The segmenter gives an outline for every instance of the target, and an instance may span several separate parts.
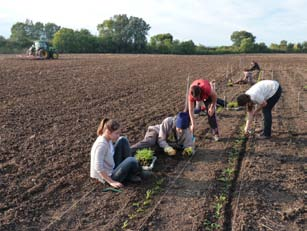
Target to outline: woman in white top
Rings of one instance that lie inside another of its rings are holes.
[[[128,180],[137,181],[136,178],[141,179],[137,175],[139,172],[139,166],[138,162],[135,158],[130,156],[130,148],[128,140],[124,137],[120,137],[120,125],[116,121],[108,119],[103,119],[98,127],[97,132],[98,137],[92,147],[91,152],[91,163],[90,176],[99,180],[100,182],[105,183],[105,181],[113,187],[118,188],[123,187],[122,181]]]
[[[243,94],[238,96],[237,101],[239,106],[247,106],[248,117],[245,128],[245,132],[247,135],[249,130],[254,116],[255,116],[261,109],[264,117],[263,133],[258,137],[262,139],[266,139],[271,137],[272,117],[272,109],[279,99],[282,93],[282,89],[280,85],[277,81],[273,80],[262,80],[254,85]],[[256,110],[254,110],[254,104],[257,104],[258,106]]]

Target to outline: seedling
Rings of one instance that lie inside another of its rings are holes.
[[[139,162],[141,166],[148,166],[150,165],[152,160],[153,160],[153,154],[154,154],[153,150],[149,149],[141,149],[137,151],[135,157]]]
[[[151,190],[147,190],[146,193],[146,200],[152,199],[151,198],[153,194],[153,191]]]
[[[233,83],[231,79],[229,79],[227,83],[227,86],[232,87],[233,85]]]
[[[160,179],[156,181],[156,185],[162,186],[161,185],[163,184],[164,180],[162,177],[161,179]]]
[[[229,108],[237,108],[238,107],[238,103],[236,101],[232,101],[228,103],[227,106]]]
[[[216,113],[218,113],[222,112],[223,108],[222,107],[218,107],[216,111]]]
[[[144,211],[144,209],[140,208],[139,208],[135,211],[138,213],[143,213]]]
[[[147,206],[151,204],[151,200],[149,199],[148,199],[144,201],[143,204],[145,206]]]
[[[129,219],[133,219],[136,218],[137,215],[135,214],[130,214],[128,215]]]
[[[306,92],[307,90],[307,86],[306,84],[303,88]]]
[[[140,205],[140,202],[136,202],[132,204],[133,207],[137,207],[137,209]]]
[[[158,180],[157,180],[153,188],[146,191],[145,199],[141,201],[132,203],[132,207],[134,207],[134,212],[130,214],[128,214],[128,219],[123,223],[122,228],[123,230],[128,228],[128,221],[131,220],[144,216],[145,211],[152,206],[152,198],[154,194],[158,193],[161,189],[164,179],[162,178]]]
[[[205,220],[205,222],[203,223],[205,227],[205,230],[209,231],[214,230],[216,230],[220,228],[220,225],[219,224],[210,222],[210,220]]]
[[[123,225],[122,224],[122,229],[126,229],[128,225],[128,222],[130,221],[126,220],[125,221]]]

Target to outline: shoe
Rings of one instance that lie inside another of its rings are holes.
[[[219,136],[218,135],[214,135],[213,138],[215,142],[218,142],[219,140]]]
[[[140,176],[131,176],[127,179],[131,182],[136,183],[140,183],[142,180]]]
[[[262,140],[266,139],[270,139],[270,136],[265,136],[262,132],[258,137],[258,139]]]

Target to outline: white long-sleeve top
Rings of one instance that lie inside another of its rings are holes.
[[[105,172],[110,176],[111,176],[115,165],[113,155],[114,157],[114,147],[112,141],[107,141],[105,137],[103,136],[98,136],[92,147],[91,152],[90,176],[90,177],[98,179],[99,181],[103,183],[105,182],[101,175],[100,176],[100,172],[104,171]]]

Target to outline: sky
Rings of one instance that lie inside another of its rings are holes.
[[[125,14],[129,17],[131,16],[142,18],[151,28],[148,33],[148,38],[154,35],[164,33],[169,33],[176,39],[183,41],[192,40],[197,45],[212,46],[233,45],[230,37],[233,32],[244,30],[253,34],[256,38],[257,43],[263,42],[268,46],[272,43],[279,44],[281,40],[285,40],[289,42],[295,43],[307,41],[307,0],[259,0],[255,1],[247,0],[106,0],[89,0],[85,1],[67,0],[54,0],[50,1],[34,0],[0,0],[0,34],[8,39],[11,33],[10,29],[16,22],[25,22],[28,18],[34,23],[39,22],[44,23],[54,23],[59,26],[76,30],[87,29],[94,35],[98,35],[97,25],[117,14]]]

